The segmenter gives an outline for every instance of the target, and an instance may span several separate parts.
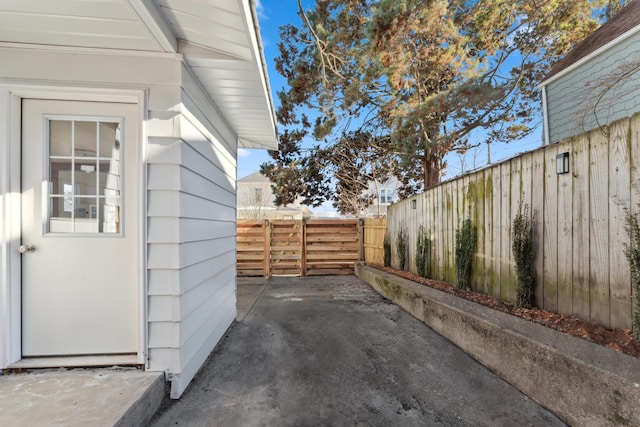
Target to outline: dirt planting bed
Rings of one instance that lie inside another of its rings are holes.
[[[514,304],[499,300],[491,296],[471,291],[460,290],[450,283],[423,278],[412,273],[374,264],[370,266],[429,287],[437,289],[495,309],[505,313],[513,315],[574,336],[588,340],[635,357],[640,357],[640,344],[634,339],[630,330],[615,329],[611,330],[585,321],[573,316],[561,315],[537,308],[518,308]]]

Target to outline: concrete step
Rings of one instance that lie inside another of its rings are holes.
[[[156,372],[151,373],[132,368],[113,367],[97,369],[54,369],[32,370],[21,373],[6,373],[0,376],[0,425],[5,426],[117,426],[121,427],[146,425],[159,407],[165,395],[165,385],[164,374]]]

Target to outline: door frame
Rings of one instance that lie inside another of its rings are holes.
[[[147,296],[146,239],[147,233],[146,220],[146,199],[145,195],[147,184],[147,109],[149,93],[147,89],[123,89],[68,87],[32,84],[0,84],[0,265],[0,369],[4,369],[22,359],[22,345],[21,256],[18,250],[21,243],[21,152],[22,100],[31,98],[49,100],[132,103],[137,105],[138,141],[135,187],[138,194],[138,209],[140,213],[137,219],[138,233],[136,245],[137,263],[137,350],[137,364],[148,366]]]

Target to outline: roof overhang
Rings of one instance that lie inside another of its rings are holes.
[[[237,134],[239,147],[250,148],[277,149],[275,117],[256,11],[253,2],[248,0],[207,0],[203,1],[181,0],[153,0],[174,31],[177,41],[177,51],[182,54],[197,78]]]
[[[640,31],[640,1],[634,0],[629,3],[625,6],[596,30],[590,34],[579,43],[574,46],[563,58],[559,60],[540,83],[538,86],[539,90],[581,66],[595,57],[609,50],[614,46],[622,42]]]
[[[544,79],[536,88],[540,89],[544,87],[566,75],[581,66],[595,57],[610,50],[614,46],[637,33],[640,32],[640,25],[631,29],[620,36],[600,47],[587,55],[572,63],[566,67]]]
[[[277,149],[276,122],[255,7],[252,0],[106,0],[98,2],[78,2],[74,0],[31,0],[23,2],[5,2],[0,5],[0,41],[35,45],[174,53],[180,53],[205,92],[237,136],[239,147]]]

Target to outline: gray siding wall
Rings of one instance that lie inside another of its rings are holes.
[[[618,77],[625,67],[640,60],[640,33],[636,33],[607,51],[602,53],[574,70],[552,82],[546,87],[547,95],[547,107],[549,127],[549,143],[556,143],[562,140],[594,129],[600,125],[605,125],[622,118],[627,117],[640,110],[640,98],[637,89],[640,85],[640,73],[636,73],[617,82]],[[605,89],[613,84],[609,90]]]

